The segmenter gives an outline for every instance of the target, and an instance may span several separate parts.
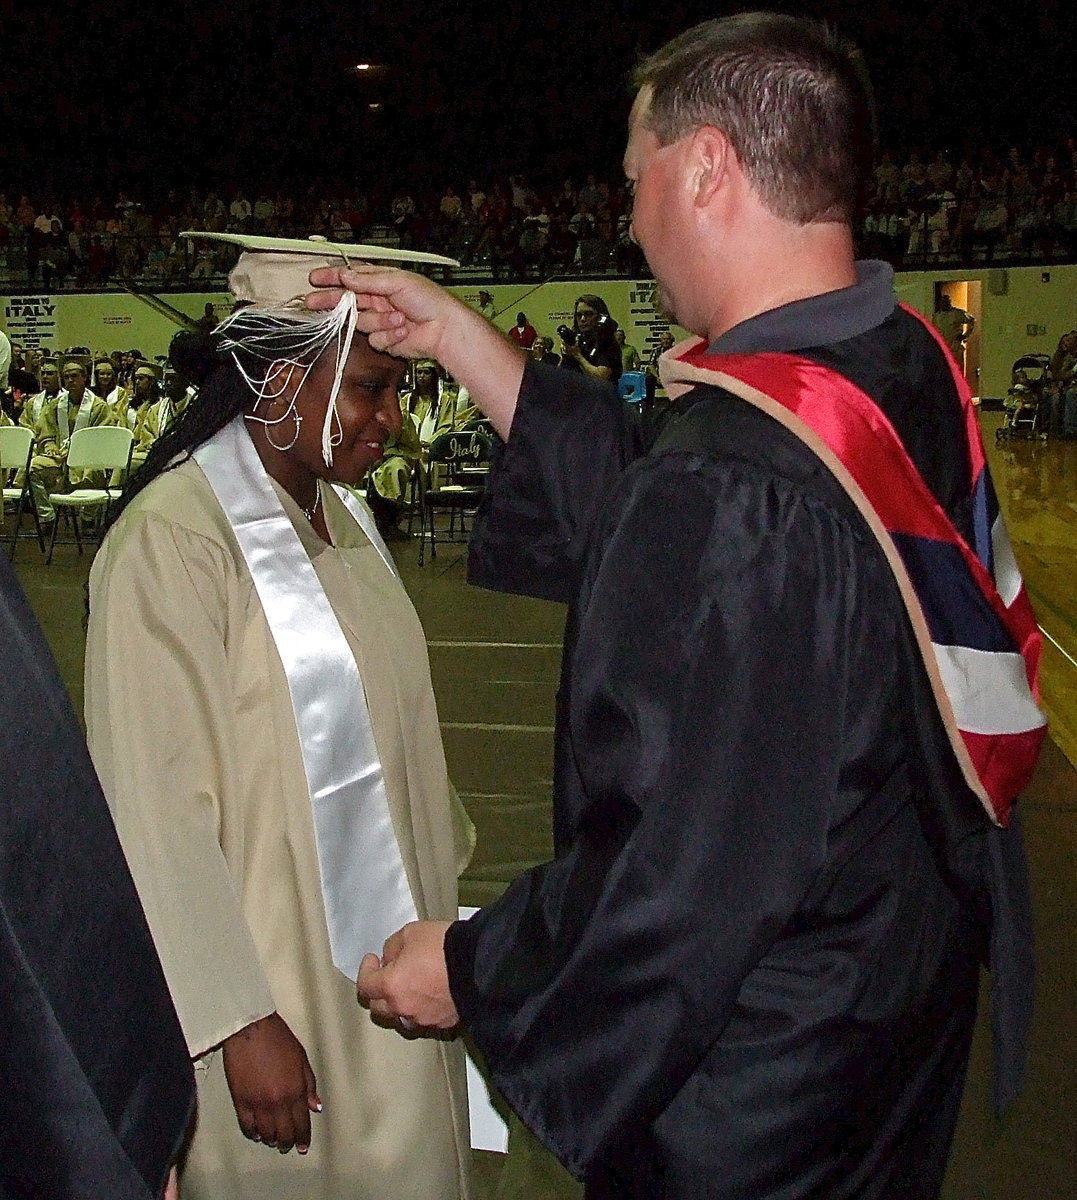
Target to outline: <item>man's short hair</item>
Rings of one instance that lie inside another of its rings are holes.
[[[649,109],[642,120],[664,146],[708,124],[725,133],[751,185],[774,215],[802,224],[826,221],[852,222],[859,213],[870,177],[874,147],[873,112],[870,85],[858,51],[819,22],[775,13],[750,13],[704,22],[672,40],[636,67],[634,86],[651,90]]]

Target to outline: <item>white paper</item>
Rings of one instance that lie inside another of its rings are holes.
[[[508,1127],[492,1104],[486,1082],[469,1054],[466,1061],[471,1143],[473,1149],[507,1153],[508,1143]],[[460,920],[466,920],[479,910],[474,907],[459,907]]]

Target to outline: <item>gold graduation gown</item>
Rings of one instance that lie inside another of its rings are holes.
[[[401,407],[404,415],[410,417],[414,424],[424,452],[439,434],[452,431],[456,426],[456,393],[448,388],[440,385],[438,401],[436,407],[431,399],[417,392],[407,393],[401,400]]]
[[[56,395],[50,397],[42,391],[31,396],[26,400],[18,422],[21,426],[31,429],[36,441],[42,437],[41,421],[46,405],[56,400]]]
[[[398,502],[404,501],[414,465],[421,458],[422,448],[416,427],[411,417],[404,411],[400,430],[387,441],[383,458],[370,472],[370,481],[377,493],[387,500]]]
[[[51,457],[60,465],[66,456],[71,434],[78,428],[102,426],[108,423],[110,411],[106,403],[87,389],[83,398],[89,400],[86,418],[82,425],[78,425],[81,403],[74,402],[65,390],[45,402],[35,432],[37,443],[35,447],[35,457]],[[59,410],[61,402],[65,402],[67,413],[67,430],[66,437],[60,419]]]
[[[87,738],[154,936],[192,1057],[200,1059],[199,1119],[183,1181],[184,1200],[452,1200],[466,1196],[469,1153],[463,1050],[459,1043],[412,1039],[375,1026],[356,1002],[354,987],[331,963],[307,785],[285,676],[242,553],[208,483],[193,461],[159,478],[133,501],[106,539],[93,566],[86,672]],[[472,832],[447,778],[422,628],[403,589],[334,492],[323,486],[325,515],[335,546],[322,543],[289,497],[276,489],[314,565],[359,665],[385,778],[393,823],[420,918],[454,918],[457,875],[470,854]],[[276,1009],[307,1050],[325,1109],[314,1116],[310,1153],[284,1155],[241,1136],[216,1046],[230,1034]]]
[[[151,404],[142,406],[138,411],[134,430],[137,450],[144,457],[157,439],[166,431],[169,426],[185,408],[187,401],[183,400],[177,403],[166,397],[162,397]]]
[[[120,427],[127,427],[134,430],[137,417],[137,410],[132,410],[129,406],[131,397],[125,388],[117,386],[112,389],[107,396],[102,396],[109,408],[109,418],[108,423]]]

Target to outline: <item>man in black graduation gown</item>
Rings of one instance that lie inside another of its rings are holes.
[[[953,1131],[975,1017],[980,964],[992,958],[1002,1100],[1018,1081],[1032,978],[1026,882],[1019,830],[993,827],[945,726],[913,622],[882,544],[851,495],[806,441],[737,393],[705,382],[679,396],[653,447],[643,446],[624,406],[598,383],[520,362],[426,280],[365,269],[313,274],[313,284],[356,291],[373,344],[407,354],[436,353],[506,438],[471,546],[470,578],[481,585],[562,600],[570,605],[555,737],[555,859],[525,874],[468,923],[408,925],[361,968],[358,991],[376,1014],[443,1029],[461,1019],[485,1055],[494,1080],[524,1121],[587,1186],[587,1196],[739,1200],[937,1196]],[[852,384],[886,415],[956,540],[972,534],[970,449],[951,365],[921,320],[895,305],[887,266],[854,263],[851,224],[870,159],[870,108],[850,53],[813,23],[759,14],[706,23],[642,64],[625,165],[636,195],[632,228],[655,274],[665,305],[723,361],[753,364],[793,353],[816,392]],[[946,617],[981,606],[966,588]],[[1027,696],[1025,719],[1043,725]]]
[[[161,1195],[170,1164],[177,1155],[195,1099],[191,1063],[140,906],[79,728],[50,654],[6,560],[0,557],[0,874],[0,1170],[0,1196],[57,1200],[150,1200]]]

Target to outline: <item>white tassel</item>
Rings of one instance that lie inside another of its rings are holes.
[[[354,293],[346,290],[337,305],[326,313],[317,313],[302,307],[299,302],[263,309],[250,306],[238,310],[221,323],[217,331],[224,335],[220,349],[230,353],[243,379],[259,402],[277,400],[288,387],[296,368],[303,372],[293,395],[297,396],[304,385],[314,362],[335,342],[336,346],[334,376],[322,431],[322,454],[327,467],[333,464],[333,447],[340,444],[343,434],[336,405],[355,332],[358,310]],[[238,350],[266,365],[264,371],[247,371],[237,354]]]
[[[332,446],[341,442],[343,436],[336,405],[355,331],[358,312],[355,293],[346,290],[333,313],[344,310],[345,315],[344,319],[343,340],[338,335],[337,356],[334,378],[322,432],[322,446],[323,458],[328,468],[332,466],[333,459]],[[337,427],[336,442],[332,439],[332,424],[335,419]]]

